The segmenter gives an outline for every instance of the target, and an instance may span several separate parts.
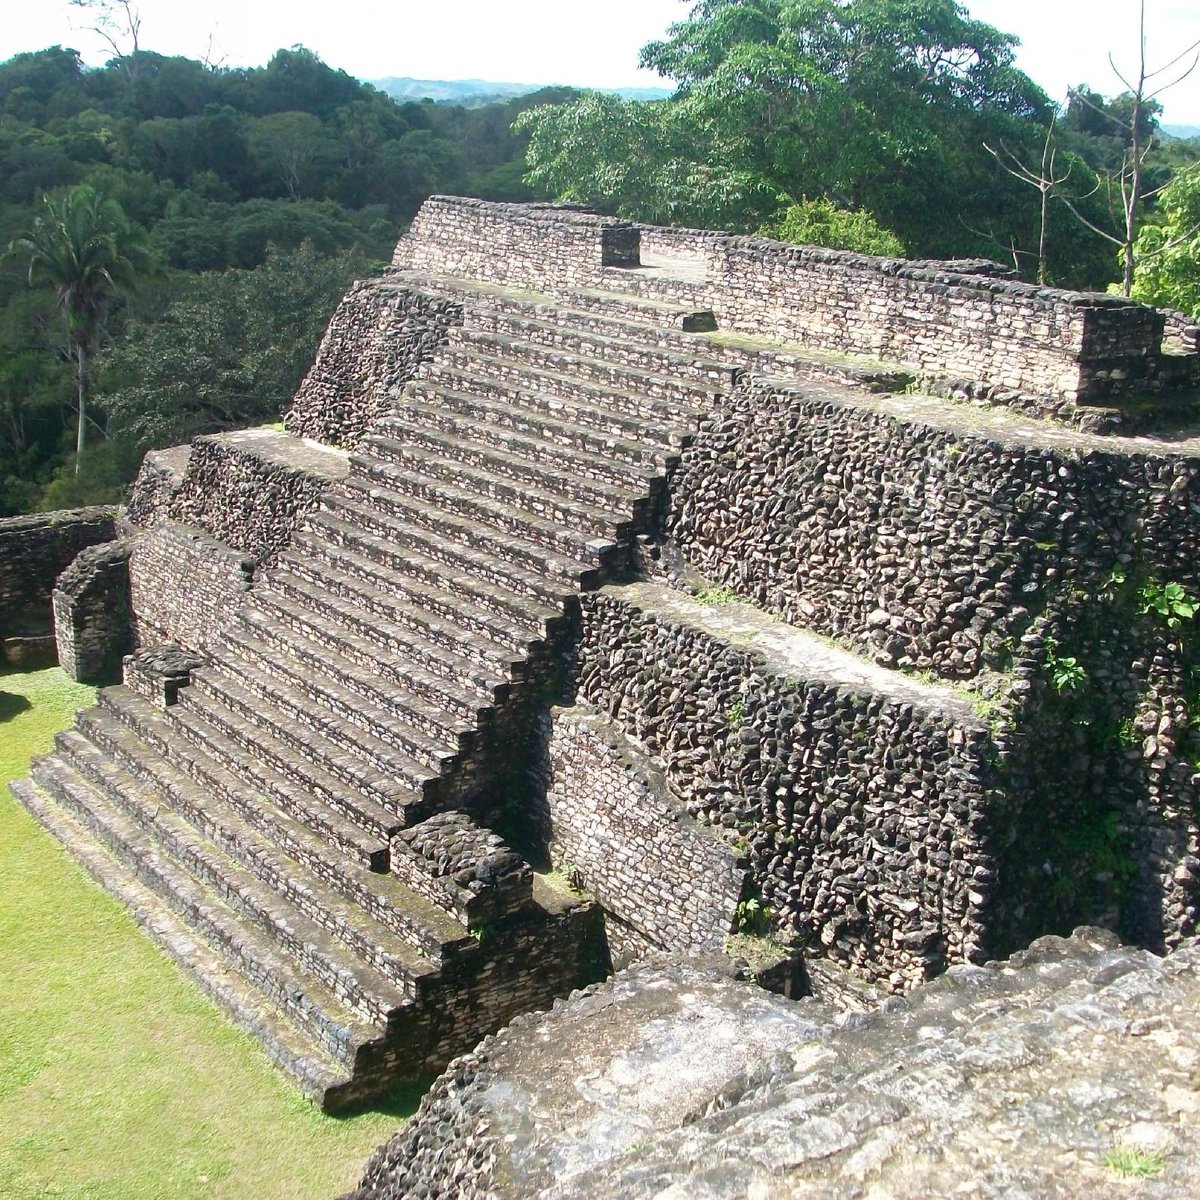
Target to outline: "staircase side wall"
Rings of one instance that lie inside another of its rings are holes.
[[[581,708],[554,711],[550,749],[551,785],[547,797],[552,859],[559,868],[570,867],[603,907],[657,948],[669,950],[718,946],[736,927],[738,905],[749,881],[745,860],[732,846],[693,820],[670,791],[662,775],[611,720]]]
[[[135,642],[138,647],[167,641],[199,653],[228,626],[236,608],[241,604],[253,580],[256,564],[252,557],[225,544],[200,529],[173,522],[161,522],[139,537],[129,560],[130,591],[134,613]]]

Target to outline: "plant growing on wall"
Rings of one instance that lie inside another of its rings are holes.
[[[1169,629],[1177,629],[1186,621],[1193,620],[1200,609],[1200,602],[1187,593],[1181,584],[1174,582],[1159,583],[1153,580],[1144,584],[1138,593],[1141,602],[1140,613],[1153,615],[1164,621]]]

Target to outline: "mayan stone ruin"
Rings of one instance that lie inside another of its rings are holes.
[[[845,1036],[866,1020],[882,1061],[911,1054],[911,1011],[993,1056],[1008,1033],[970,1026],[971,996],[1009,988],[1036,1025],[1061,987],[1114,1014],[1133,1001],[1103,989],[1120,975],[1192,1002],[1200,879],[1200,639],[1188,600],[1200,596],[1200,353],[1185,319],[1113,297],[1033,287],[989,262],[906,262],[704,231],[650,227],[563,206],[498,204],[438,195],[428,199],[385,272],[349,290],[283,423],[149,454],[126,508],[0,521],[0,600],[13,656],[56,636],[59,659],[74,676],[106,686],[14,791],[312,1099],[330,1111],[362,1105],[398,1084],[426,1082],[455,1060],[409,1129],[373,1163],[361,1196],[591,1195],[584,1162],[571,1191],[552,1192],[553,1131],[513,1169],[505,1125],[488,1088],[536,1086],[521,1038],[540,1038],[547,1089],[572,1071],[545,1049],[590,1006],[659,1019],[683,989],[730,1022],[767,1022],[682,1108],[653,1119],[653,1171],[618,1138],[602,1154],[606,1196],[660,1195],[696,1159],[769,1144],[772,1105],[803,1109],[821,1078],[776,1060],[796,1040],[829,1046],[821,1072],[867,1078],[871,1060]],[[846,1117],[813,1195],[843,1195],[864,1121]],[[714,1175],[711,1195],[735,1195],[794,1168],[764,1150],[737,1176]],[[707,1105],[740,1078],[745,1137]],[[885,1119],[935,1132],[950,1118],[915,1103]]]

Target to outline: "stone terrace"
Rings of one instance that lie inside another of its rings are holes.
[[[1160,317],[1141,306],[1012,284],[983,264],[902,264],[689,231],[666,231],[560,208],[432,198],[398,249],[392,272],[347,293],[281,433],[198,440],[188,458],[157,456],[137,489],[130,559],[140,653],[16,792],[310,1094],[332,1110],[429,1074],[513,1017],[601,977],[614,957],[718,945],[759,906],[827,955],[895,991],[1045,927],[1040,894],[1024,904],[1022,864],[1050,862],[1061,846],[1035,840],[1097,816],[1070,808],[1109,760],[1062,755],[1040,729],[1075,730],[1037,674],[1074,616],[1016,597],[1050,594],[1074,554],[1079,587],[1105,579],[1115,550],[1194,589],[1196,446],[1089,436],[1033,417],[901,394],[921,374],[983,373],[976,382],[1075,411],[1191,376],[1193,359],[1162,366]],[[1115,717],[1155,731],[1112,804],[1136,852],[1134,883],[1148,943],[1195,927],[1200,844],[1185,736],[1173,734],[1187,662],[1135,644]],[[595,901],[532,872],[546,861],[595,890]],[[899,665],[971,682],[971,701],[936,679],[912,680]],[[725,608],[729,588],[777,615]],[[1007,647],[1016,705],[996,680]]]

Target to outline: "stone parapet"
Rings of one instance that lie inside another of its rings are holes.
[[[425,202],[404,239],[399,243],[393,262],[394,267],[437,275],[457,276],[485,283],[536,288],[594,285],[605,267],[635,267],[639,261],[638,229],[632,222],[559,205],[500,204],[451,196],[432,196]]]

